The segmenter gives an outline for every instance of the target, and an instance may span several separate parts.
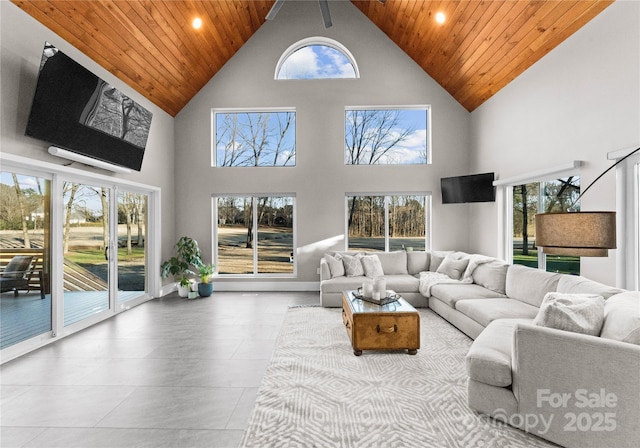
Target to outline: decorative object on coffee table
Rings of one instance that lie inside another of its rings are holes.
[[[359,299],[354,291],[343,291],[342,318],[353,347],[355,356],[360,356],[363,350],[400,350],[407,349],[410,355],[415,355],[420,347],[420,316],[416,309],[403,299],[399,298],[393,302],[383,305],[379,305]],[[395,295],[394,291],[389,291],[390,294]]]

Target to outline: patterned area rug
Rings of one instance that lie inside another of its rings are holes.
[[[314,308],[289,308],[261,387],[241,447],[426,447],[555,447],[555,445],[475,413],[466,404],[466,376],[464,359],[472,341],[430,310],[421,310],[421,348],[414,357],[402,352],[366,351],[359,357],[354,356],[348,337],[342,323],[341,309]]]

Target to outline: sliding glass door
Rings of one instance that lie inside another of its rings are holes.
[[[64,325],[67,326],[101,313],[110,309],[109,286],[110,265],[109,260],[110,231],[109,226],[109,208],[112,191],[107,187],[69,181],[64,181],[63,186],[63,195],[64,209],[62,235],[64,260],[63,265],[64,305]]]
[[[52,327],[52,304],[50,290],[51,243],[49,230],[50,226],[50,202],[51,180],[38,175],[23,174],[15,171],[1,171],[0,177],[0,350],[51,331]]]
[[[118,191],[117,198],[117,274],[117,299],[119,303],[127,302],[137,298],[146,293],[146,278],[147,254],[146,247],[148,206],[149,200],[148,194],[138,193],[130,191]]]

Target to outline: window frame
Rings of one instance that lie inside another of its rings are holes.
[[[281,55],[276,65],[274,75],[274,80],[279,81],[298,81],[302,80],[307,81],[318,80],[335,79],[348,80],[360,78],[360,72],[356,61],[352,54],[344,45],[337,41],[323,36],[314,36],[312,37],[304,38],[289,46]],[[279,73],[283,65],[288,59],[292,55],[297,51],[308,46],[325,46],[333,49],[344,55],[349,61],[354,69],[355,77],[353,78],[311,78],[307,79],[291,78],[286,78],[282,79],[278,78]]]
[[[224,169],[233,168],[291,168],[297,166],[297,111],[295,107],[264,107],[246,108],[211,108],[211,167]],[[293,164],[289,165],[267,165],[233,166],[219,166],[217,163],[217,133],[216,118],[217,114],[241,114],[243,113],[247,114],[272,113],[293,113],[294,119],[294,127],[293,125],[294,139],[293,137],[295,155]]]
[[[513,264],[513,188],[519,185],[531,183],[540,183],[544,182],[572,176],[581,176],[580,169],[583,162],[576,160],[560,165],[521,175],[494,181],[493,184],[496,188],[496,202],[499,216],[498,223],[498,234],[502,236],[498,238],[498,257],[510,264]],[[546,257],[542,250],[542,248],[538,247],[538,269],[546,270]]]
[[[343,129],[344,133],[343,162],[345,166],[424,166],[432,164],[432,156],[433,152],[432,141],[432,109],[430,104],[416,104],[414,105],[373,105],[345,106],[344,111],[344,125]],[[376,111],[378,110],[407,111],[425,111],[426,115],[426,135],[425,139],[426,149],[426,154],[425,161],[420,163],[393,163],[365,164],[358,164],[348,163],[346,143],[347,135],[347,113],[350,111]]]
[[[385,221],[384,225],[385,231],[385,248],[384,252],[389,252],[389,202],[388,198],[394,196],[421,196],[425,198],[425,202],[424,206],[425,212],[425,234],[424,238],[425,242],[425,251],[430,251],[432,246],[432,192],[426,191],[417,191],[412,192],[345,192],[344,207],[345,214],[344,218],[345,238],[344,236],[345,245],[344,250],[349,251],[349,220],[348,215],[349,203],[349,199],[353,197],[373,196],[384,197],[384,203]],[[358,248],[353,251],[360,251]],[[370,249],[361,249],[364,250],[372,250]]]
[[[211,198],[212,204],[212,246],[213,262],[215,265],[215,270],[214,277],[221,278],[297,278],[298,274],[298,257],[296,256],[298,247],[297,238],[297,218],[296,214],[297,206],[297,199],[295,193],[287,192],[289,193],[255,193],[213,194]],[[292,199],[292,214],[293,218],[292,229],[293,236],[292,240],[293,264],[293,273],[260,273],[258,263],[258,244],[254,244],[253,251],[253,273],[243,273],[239,274],[227,273],[219,273],[220,264],[218,250],[218,230],[219,228],[218,199],[223,197],[246,198],[252,198],[252,227],[256,242],[259,227],[256,223],[257,209],[255,202],[258,198],[269,197],[286,197]]]
[[[616,271],[616,283],[618,287],[635,291],[640,291],[640,154],[637,153],[616,166],[616,194],[617,230],[618,240],[616,255],[616,263],[619,267]],[[608,153],[608,159],[617,162],[636,148],[632,147]]]

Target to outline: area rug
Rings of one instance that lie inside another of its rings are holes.
[[[241,447],[368,447],[510,447],[552,447],[557,446],[474,412],[467,406],[465,356],[472,341],[430,310],[421,310],[421,348],[414,357],[404,352],[366,351],[359,357],[354,356],[341,316],[341,309],[313,308],[289,308],[241,443]]]

